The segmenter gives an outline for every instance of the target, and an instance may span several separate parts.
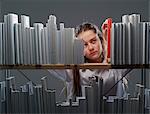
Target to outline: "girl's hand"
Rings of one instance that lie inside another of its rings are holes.
[[[108,26],[107,25],[108,23],[108,19],[106,19],[102,25],[101,28],[103,37],[107,42],[107,36],[108,36],[107,32]]]

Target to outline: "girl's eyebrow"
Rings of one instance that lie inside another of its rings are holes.
[[[94,36],[94,37],[89,40],[91,41],[96,39],[96,36]]]
[[[88,41],[91,41],[95,39],[97,39],[97,36],[95,36]],[[87,42],[82,38],[81,37],[82,41]]]

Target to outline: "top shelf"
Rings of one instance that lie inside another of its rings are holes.
[[[142,65],[141,64],[129,65],[113,65],[109,64],[97,63],[86,63],[82,64],[50,64],[34,65],[0,65],[0,69],[71,69],[75,68],[84,69],[126,69],[131,68],[135,69],[148,68],[148,69],[150,68],[150,64],[146,64]]]

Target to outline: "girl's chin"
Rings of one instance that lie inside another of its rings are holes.
[[[89,59],[94,62],[98,62],[99,61],[99,57],[93,57]]]

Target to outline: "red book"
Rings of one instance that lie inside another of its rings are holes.
[[[108,60],[108,62],[110,62],[110,50],[111,50],[111,27],[112,27],[112,19],[111,18],[109,18],[106,20],[106,23],[104,24],[104,26],[103,26],[103,30],[105,30],[106,29],[107,31],[106,31],[107,32],[107,37],[106,40],[107,40],[107,60]],[[106,28],[107,28],[107,29]]]
[[[111,46],[111,31],[112,23],[112,19],[110,17],[108,20],[108,31],[107,29],[108,34],[107,32],[108,36],[107,35],[108,39],[107,37],[107,44],[108,42],[107,46],[108,44],[107,49],[108,52],[107,53],[107,58],[110,58],[110,54]]]

